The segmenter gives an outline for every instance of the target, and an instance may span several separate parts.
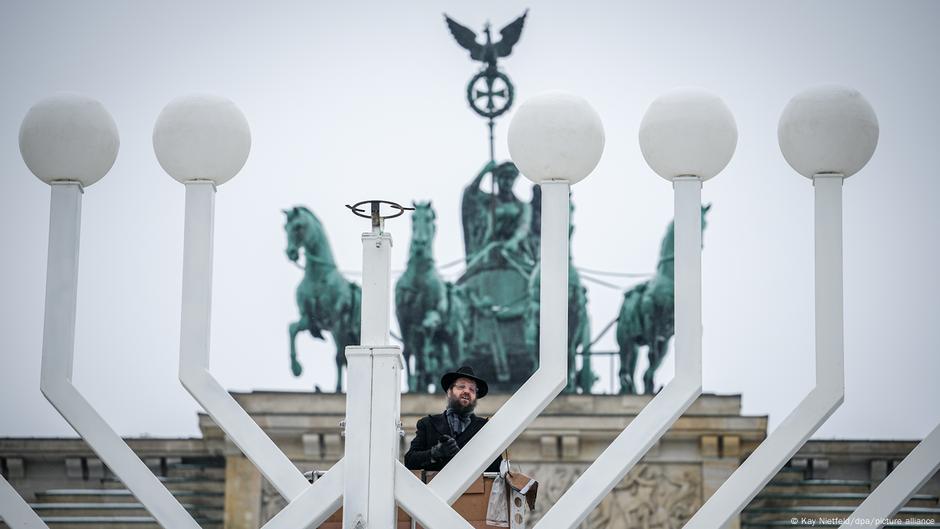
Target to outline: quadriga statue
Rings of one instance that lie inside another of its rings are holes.
[[[524,319],[528,304],[528,285],[535,267],[534,250],[538,236],[533,229],[533,204],[522,201],[512,192],[519,173],[514,164],[488,162],[463,190],[461,205],[461,216],[464,234],[466,270],[457,281],[467,312],[464,352],[466,360],[481,377],[491,381],[490,389],[496,391],[514,391],[538,368],[524,341]],[[491,175],[492,193],[480,188],[486,175]]]

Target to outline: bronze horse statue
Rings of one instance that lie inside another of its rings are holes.
[[[460,288],[443,280],[435,267],[433,243],[436,232],[436,215],[430,201],[413,203],[412,232],[407,268],[396,283],[395,290],[396,313],[402,335],[404,360],[409,391],[426,392],[429,385],[436,384],[440,373],[458,367],[463,358],[463,329],[462,300]],[[411,368],[411,358],[415,358],[415,367]]]
[[[675,300],[674,279],[674,222],[670,222],[661,244],[660,255],[655,276],[650,279],[635,286],[625,293],[617,322],[616,337],[619,348],[620,367],[619,374],[621,394],[639,393],[634,376],[639,347],[647,345],[649,364],[643,376],[644,393],[651,395],[655,393],[654,376],[668,350],[668,342],[674,334],[674,304]],[[701,207],[702,230],[706,227],[705,216],[711,205]]]
[[[289,324],[291,370],[296,377],[302,373],[302,367],[296,356],[296,335],[303,331],[309,331],[314,338],[324,340],[323,331],[328,331],[332,336],[336,349],[335,361],[337,373],[336,392],[342,392],[342,371],[346,364],[345,347],[360,344],[361,290],[358,284],[347,281],[337,269],[325,231],[319,219],[307,207],[299,206],[283,211],[286,216],[285,230],[287,237],[286,255],[292,262],[298,262],[301,247],[304,252],[304,277],[296,289],[296,300],[300,316],[299,321]]]

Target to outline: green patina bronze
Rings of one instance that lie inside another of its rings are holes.
[[[639,346],[647,346],[649,364],[643,376],[643,391],[647,394],[655,394],[654,376],[668,350],[668,343],[674,333],[674,223],[670,222],[661,244],[659,259],[655,276],[649,280],[635,286],[625,293],[617,324],[616,335],[620,358],[620,394],[639,393],[634,376]],[[701,208],[702,230],[706,225],[705,216],[711,206],[707,205]]]
[[[498,59],[509,56],[521,36],[527,12],[500,30],[500,39],[497,43],[492,40],[489,22],[484,27],[485,43],[479,43],[475,32],[452,19],[445,14],[445,20],[449,30],[458,44],[469,52],[471,59],[484,63],[482,69],[470,79],[466,89],[467,101],[473,111],[488,120],[490,161],[494,163],[494,135],[495,119],[509,110],[514,100],[514,87],[509,77],[498,68]]]
[[[336,350],[335,360],[337,377],[336,392],[342,391],[342,370],[346,364],[345,349],[347,345],[358,345],[360,341],[360,315],[361,290],[357,284],[347,281],[336,267],[326,233],[319,219],[307,207],[300,206],[283,211],[286,216],[285,230],[287,237],[287,258],[296,263],[303,248],[304,260],[304,277],[296,290],[296,300],[300,316],[299,321],[289,324],[291,369],[295,377],[302,373],[302,366],[297,360],[295,343],[297,334],[307,330],[316,339],[325,339],[322,332],[327,331],[331,334]]]
[[[533,204],[521,201],[512,190],[519,173],[514,164],[488,162],[463,191],[461,205],[461,218],[463,223],[466,269],[457,282],[459,295],[465,300],[467,318],[464,357],[480,375],[490,381],[492,389],[509,391],[518,387],[537,367],[536,357],[524,341],[525,317],[529,300],[528,285],[536,265],[537,234],[533,229]],[[494,183],[494,192],[488,192],[480,187],[487,174]]]
[[[511,161],[497,165],[489,161],[463,191],[461,206],[461,217],[463,226],[465,251],[468,274],[479,269],[495,268],[510,268],[525,278],[529,277],[535,264],[538,234],[533,232],[532,218],[533,204],[526,204],[513,193],[513,186],[520,172]],[[493,194],[480,189],[483,178],[490,173],[497,189]]]
[[[402,335],[406,374],[410,391],[427,391],[431,384],[436,384],[441,373],[454,370],[463,362],[464,329],[466,320],[464,304],[460,291],[454,285],[443,280],[435,267],[433,244],[436,233],[435,214],[430,202],[415,202],[412,217],[412,231],[407,268],[395,284],[395,297],[396,313]],[[414,357],[414,369],[410,368]]]
[[[445,16],[451,34],[483,67],[467,84],[467,99],[472,110],[488,121],[491,158],[463,190],[460,206],[466,269],[454,283],[443,280],[435,265],[434,244],[437,217],[430,202],[415,203],[407,268],[395,284],[395,305],[403,346],[407,384],[412,393],[434,390],[441,374],[467,363],[497,391],[516,391],[538,368],[541,190],[533,185],[531,201],[522,201],[512,190],[520,173],[512,162],[496,163],[493,154],[494,120],[512,107],[514,89],[508,76],[498,69],[497,59],[508,56],[520,38],[526,13],[500,30],[501,40],[493,42],[488,24],[484,27],[485,43],[478,43],[476,33]],[[336,268],[324,229],[314,214],[304,206],[286,210],[287,256],[296,263],[302,247],[305,255],[304,276],[295,294],[301,319],[290,325],[291,371],[298,377],[302,371],[296,355],[296,334],[308,330],[314,338],[324,339],[323,330],[331,334],[336,347],[337,391],[341,391],[345,346],[359,343],[361,288],[345,279]],[[662,243],[656,276],[626,292],[617,323],[619,353],[621,394],[637,392],[634,374],[639,346],[649,347],[649,367],[644,376],[644,392],[653,393],[653,377],[663,359],[674,328],[673,229],[671,222]],[[565,391],[590,393],[597,378],[591,367],[591,341],[586,289],[569,253],[568,304],[568,377]],[[708,206],[702,209],[703,226]],[[490,190],[483,189],[489,175]],[[569,241],[574,228],[569,224]]]

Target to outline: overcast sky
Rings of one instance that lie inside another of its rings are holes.
[[[485,124],[464,103],[464,84],[478,69],[445,29],[442,11],[479,31],[488,18],[498,29],[531,7],[521,41],[503,66],[515,83],[519,100],[552,88],[578,93],[594,105],[606,126],[606,152],[592,176],[575,186],[574,261],[581,267],[624,272],[652,272],[661,238],[672,213],[672,189],[645,165],[637,144],[638,124],[651,101],[672,87],[697,84],[722,96],[733,111],[740,131],[737,152],[725,171],[704,185],[703,199],[713,204],[704,238],[704,387],[707,392],[742,395],[745,414],[768,415],[773,429],[814,385],[812,184],[788,168],[776,144],[777,119],[789,98],[813,84],[838,83],[856,87],[869,99],[879,118],[882,134],[872,162],[844,185],[846,401],[815,436],[823,438],[922,438],[940,419],[940,349],[938,254],[940,138],[937,1],[672,2],[370,2],[219,2],[5,1],[0,5],[0,249],[0,436],[70,436],[75,434],[39,393],[39,377],[50,189],[30,174],[18,154],[17,129],[29,106],[45,96],[68,90],[98,98],[114,115],[122,146],[112,172],[84,194],[74,384],[122,435],[196,436],[196,404],[177,381],[184,188],[161,171],[150,145],[153,123],[164,105],[181,94],[212,93],[229,97],[244,111],[252,130],[252,152],[242,173],[219,189],[217,194],[211,372],[230,390],[333,388],[333,345],[302,337],[298,343],[304,376],[294,379],[289,371],[287,325],[297,317],[293,292],[303,273],[286,260],[282,208],[304,203],[322,218],[341,269],[360,269],[360,233],[368,227],[342,205],[375,197],[403,202],[431,198],[438,214],[437,260],[442,264],[462,257],[459,214],[460,190],[487,161]],[[595,334],[618,313],[622,291],[588,283]],[[388,224],[395,239],[393,268],[403,268],[411,223],[399,219]],[[497,158],[506,158],[507,115],[497,125]],[[606,363],[597,361],[602,392],[611,388]],[[595,348],[610,351],[616,346],[611,332]],[[672,353],[657,380],[672,378]],[[530,187],[521,179],[516,190],[527,199]],[[614,278],[625,289],[632,281]]]

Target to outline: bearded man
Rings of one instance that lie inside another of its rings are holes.
[[[408,469],[417,470],[439,471],[453,458],[486,423],[487,419],[479,417],[473,413],[477,400],[484,397],[488,392],[488,386],[485,380],[475,376],[472,367],[464,366],[455,371],[446,373],[442,376],[440,386],[446,393],[447,401],[446,410],[442,414],[430,415],[419,419],[416,426],[417,433],[405,455],[405,465]],[[484,471],[489,472],[499,472],[500,459],[498,458]]]

